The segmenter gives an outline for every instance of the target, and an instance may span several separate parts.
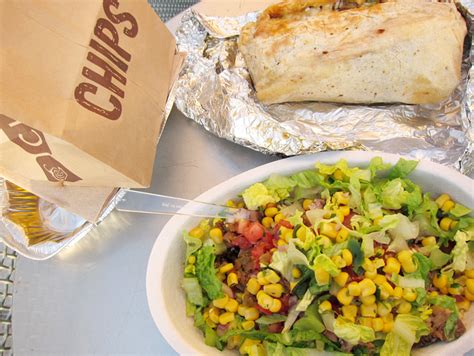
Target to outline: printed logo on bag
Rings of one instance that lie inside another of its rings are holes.
[[[130,38],[136,37],[138,30],[138,25],[134,16],[127,12],[116,14],[112,14],[112,7],[119,9],[119,0],[103,0],[103,7],[107,18],[99,18],[94,28],[94,32],[95,38],[91,39],[89,45],[91,49],[87,55],[87,60],[104,71],[102,75],[87,66],[83,66],[82,75],[91,81],[85,81],[79,84],[75,89],[74,95],[76,100],[80,105],[89,110],[110,120],[116,120],[120,118],[122,111],[122,105],[121,101],[125,96],[125,87],[127,81],[125,75],[128,69],[128,64],[131,60],[131,54],[119,45],[119,33],[115,25],[122,23],[126,23],[123,33]],[[96,101],[98,91],[106,90],[109,97],[109,103],[108,107],[104,107]],[[113,65],[107,63],[104,58],[108,59]],[[114,80],[119,83],[113,83]]]
[[[0,130],[3,130],[10,141],[21,147],[25,151],[36,156],[36,161],[49,181],[56,182],[75,182],[82,179],[69,170],[52,156],[52,152],[46,141],[43,133],[37,130],[10,118],[4,115],[0,114]]]

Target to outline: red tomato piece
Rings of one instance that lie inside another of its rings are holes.
[[[264,308],[257,304],[254,306],[262,313],[267,315],[271,315],[272,313],[272,312]]]
[[[264,236],[264,232],[265,232],[264,228],[261,224],[257,222],[254,222],[250,224],[245,228],[244,235],[250,242],[254,244]]]
[[[351,211],[348,215],[344,217],[343,225],[345,226],[349,229],[351,229],[351,224],[350,224],[352,216],[355,214]]]
[[[245,249],[244,250],[248,249],[252,247],[252,245],[244,236],[238,235],[231,241],[232,245],[237,246],[241,249]]]
[[[239,220],[237,226],[237,232],[242,235],[243,235],[250,222],[247,220]]]

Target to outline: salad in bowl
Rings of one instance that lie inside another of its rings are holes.
[[[463,317],[474,300],[474,220],[469,207],[459,204],[446,193],[431,195],[410,179],[410,175],[417,165],[417,161],[401,159],[394,165],[387,164],[379,157],[373,157],[367,168],[351,167],[344,159],[332,165],[317,163],[314,168],[287,175],[272,175],[266,180],[244,189],[239,196],[227,202],[227,206],[251,210],[248,218],[231,221],[219,218],[203,220],[190,229],[183,232],[186,260],[181,284],[186,296],[186,314],[202,334],[202,342],[219,350],[234,350],[241,354],[254,356],[275,355],[306,355],[323,351],[359,355],[410,355],[412,350],[440,341],[451,342],[466,332]]]

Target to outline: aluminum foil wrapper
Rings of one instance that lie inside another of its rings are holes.
[[[118,190],[108,203],[97,223],[93,224],[66,210],[12,184],[0,177],[0,237],[5,244],[27,258],[38,260],[44,260],[50,258],[62,250],[83,238],[98,224],[106,218],[126,193],[122,190]],[[32,236],[42,239],[46,241],[31,245],[29,243]]]
[[[184,114],[218,136],[259,151],[263,153],[280,154],[288,156],[318,152],[326,150],[361,149],[397,153],[419,159],[426,159],[453,167],[468,175],[474,174],[472,151],[473,132],[471,122],[474,88],[472,62],[474,51],[472,44],[474,0],[463,0],[457,5],[468,25],[468,35],[465,40],[461,82],[450,98],[437,105],[347,105],[313,102],[277,104],[267,106],[258,102],[249,74],[237,45],[238,36],[243,25],[256,19],[259,13],[252,13],[238,17],[211,17],[189,10],[184,14],[182,22],[176,34],[178,49],[188,55],[174,88],[176,106]]]

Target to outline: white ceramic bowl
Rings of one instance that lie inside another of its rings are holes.
[[[196,217],[175,216],[166,225],[158,236],[149,258],[146,281],[148,303],[153,318],[161,333],[172,347],[180,354],[227,355],[235,355],[235,352],[226,351],[221,352],[204,344],[204,338],[200,331],[193,326],[193,319],[185,316],[185,295],[180,286],[183,272],[185,247],[181,237],[182,229],[189,229],[197,223]],[[373,156],[381,156],[385,162],[395,164],[400,156],[391,154],[357,151],[331,152],[289,158],[273,162],[256,168],[236,176],[218,185],[199,196],[195,200],[225,204],[228,199],[232,199],[253,183],[265,180],[271,173],[286,174],[312,168],[317,161],[327,164],[333,164],[342,158],[346,159],[350,166],[366,167]],[[472,207],[474,200],[474,181],[450,168],[426,161],[421,161],[416,170],[409,176],[412,180],[423,187],[423,191],[438,193],[447,192],[459,203]],[[472,340],[474,333],[473,321],[474,317],[473,307],[466,319],[467,332],[459,339],[450,343],[439,343],[417,351],[416,355],[461,355],[474,347]],[[200,208],[191,206],[197,214]]]

